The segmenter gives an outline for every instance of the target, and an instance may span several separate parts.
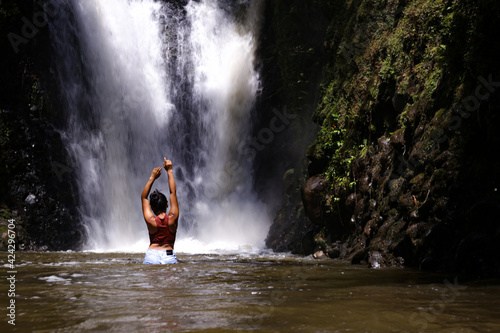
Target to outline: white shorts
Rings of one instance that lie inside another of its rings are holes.
[[[172,250],[173,254],[169,255],[167,255],[167,251],[165,250],[160,250],[148,249],[145,255],[144,264],[175,264],[177,263],[177,259],[174,251]]]

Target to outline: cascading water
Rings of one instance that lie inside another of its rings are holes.
[[[149,242],[143,219],[139,197],[153,167],[160,166],[164,155],[173,161],[181,213],[176,250],[189,252],[218,249],[237,250],[248,247],[261,247],[269,226],[268,212],[253,191],[252,156],[244,155],[245,145],[250,134],[259,78],[254,66],[262,1],[254,0],[234,2],[213,0],[191,1],[183,7],[151,0],[73,0],[57,6],[59,12],[50,28],[58,61],[57,69],[68,115],[68,123],[63,135],[74,164],[81,204],[80,208],[87,230],[88,250],[144,250]],[[168,185],[164,175],[153,186],[168,193]]]

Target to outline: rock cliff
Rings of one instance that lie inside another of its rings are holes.
[[[16,1],[3,0],[0,4],[0,33],[1,37],[0,69],[1,73],[0,92],[0,179],[0,233],[2,237],[0,248],[6,249],[7,233],[7,222],[13,219],[16,233],[16,245],[19,249],[34,250],[57,250],[78,249],[82,240],[82,225],[76,209],[76,198],[70,165],[58,130],[63,122],[61,108],[57,105],[58,97],[55,93],[54,82],[51,72],[50,43],[47,26],[48,13],[42,7],[44,2]]]
[[[493,1],[389,1],[310,1],[308,10],[316,15],[315,22],[329,21],[320,35],[324,38],[310,47],[324,54],[318,99],[313,118],[320,128],[316,139],[306,152],[309,162],[306,175],[298,178],[292,194],[285,192],[282,206],[294,212],[278,213],[267,240],[268,246],[308,254],[321,250],[329,256],[369,265],[373,267],[407,265],[433,270],[450,270],[484,276],[500,274],[500,266],[496,254],[499,250],[500,232],[498,225],[500,204],[498,163],[495,155],[500,139],[498,132],[500,99],[500,67],[496,58],[500,50],[500,41],[496,38],[500,29],[495,22],[500,12],[500,4]],[[271,1],[274,23],[296,14],[301,2],[290,2],[289,11],[281,11],[284,1]],[[293,240],[294,244],[283,244],[278,240],[277,230],[301,235],[304,246],[297,246],[297,236]],[[296,61],[302,72],[315,71],[314,61]],[[296,219],[303,208],[307,221]],[[285,28],[275,24],[271,30],[277,33]],[[288,59],[284,55],[275,58],[278,63]],[[289,69],[278,65],[285,73]],[[315,85],[310,85],[312,95]]]

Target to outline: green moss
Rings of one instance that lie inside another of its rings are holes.
[[[411,179],[410,182],[411,185],[415,187],[421,187],[426,176],[422,173],[419,174]]]
[[[0,219],[8,220],[12,218],[12,214],[9,210],[5,209],[1,208],[3,209],[0,209]]]
[[[287,170],[284,174],[282,179],[284,183],[287,183],[291,182],[295,172],[295,169],[291,168],[292,169]]]
[[[404,178],[399,178],[394,180],[389,183],[389,187],[390,191],[389,196],[390,197],[394,200],[396,200],[402,192],[403,191],[403,187],[405,182]]]
[[[300,207],[299,208],[296,213],[296,219],[297,221],[301,221],[305,214],[304,209],[304,207],[302,206]]]
[[[354,181],[351,170],[353,160],[365,156],[368,150],[364,148],[370,146],[380,134],[395,133],[408,127],[414,127],[420,113],[431,113],[435,106],[434,98],[443,81],[446,55],[449,50],[446,41],[454,24],[455,14],[455,1],[444,1],[417,0],[408,3],[402,8],[397,1],[379,2],[367,1],[349,2],[343,10],[354,13],[344,22],[344,28],[333,22],[328,31],[338,31],[327,42],[330,47],[333,66],[327,66],[326,79],[322,86],[321,100],[313,118],[322,126],[315,144],[319,157],[329,161],[325,174],[332,185],[332,192],[335,187],[347,188]],[[378,124],[373,121],[375,107],[381,103],[392,103],[391,98],[396,92],[407,96],[408,104],[398,111],[397,120],[392,126],[390,119],[385,119]],[[449,114],[442,111],[436,113],[436,120],[441,124]],[[382,85],[394,82],[394,90],[381,89]],[[432,138],[432,133],[428,132],[428,138]],[[405,141],[401,140],[403,146]]]
[[[391,209],[390,211],[389,209],[388,216],[392,219],[396,219],[398,217],[399,213],[397,209]]]
[[[433,176],[433,182],[436,183],[441,183],[447,179],[447,174],[446,170],[442,169],[438,169],[434,171]]]

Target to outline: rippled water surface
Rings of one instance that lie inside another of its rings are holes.
[[[235,331],[278,332],[500,332],[500,320],[497,313],[500,308],[500,283],[496,281],[463,281],[451,276],[424,273],[409,269],[388,269],[376,270],[343,262],[274,254],[196,255],[178,254],[180,264],[167,266],[142,265],[143,254],[70,252],[58,253],[17,252],[16,257],[16,326],[10,326],[4,316],[0,327],[21,332],[108,332],[231,332]],[[5,254],[3,261],[1,304],[3,309],[8,303],[6,277],[8,270]]]

